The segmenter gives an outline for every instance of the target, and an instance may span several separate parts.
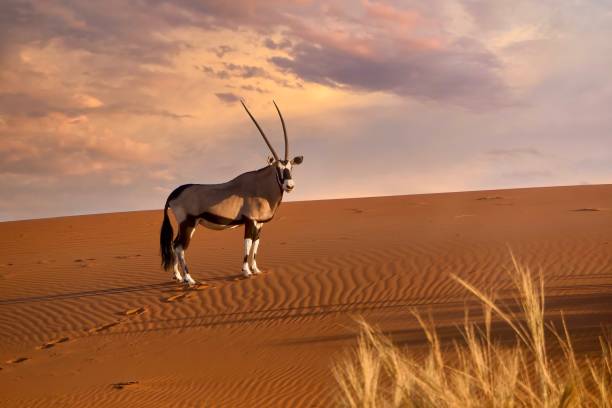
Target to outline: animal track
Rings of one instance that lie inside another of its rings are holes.
[[[27,357],[20,357],[6,361],[7,364],[15,364],[24,362],[30,359]]]
[[[166,303],[174,302],[180,300],[181,300],[186,297],[187,297],[188,294],[186,293],[179,293],[181,294],[172,295],[168,297],[162,298],[162,301]]]
[[[137,307],[117,313],[126,318],[124,318],[85,330],[87,333],[94,334],[107,330],[124,322],[127,318],[143,314],[147,312],[147,307]],[[194,296],[194,291],[202,290],[215,287],[205,283],[200,283],[193,287],[184,287],[179,289],[179,293],[160,299],[166,303],[174,302]],[[71,339],[67,336],[51,340],[36,347],[36,349],[41,350],[52,348],[59,344],[67,342]],[[138,384],[138,381],[128,381],[126,382],[120,382],[112,384],[113,388],[118,389],[122,389],[126,387]],[[6,361],[6,364],[18,364],[30,360],[30,357],[19,357]],[[88,262],[97,260],[94,258],[89,258],[83,259],[79,258],[74,260],[75,263],[80,263],[82,267],[88,266]],[[137,254],[132,256],[115,257],[125,259],[131,257],[138,257],[142,255]],[[11,266],[14,264],[10,263],[1,265],[2,266]],[[4,368],[0,367],[0,371]],[[49,261],[54,263],[54,260]]]
[[[161,302],[168,303],[188,298],[192,297],[194,294],[190,292],[200,291],[206,289],[214,288],[215,287],[205,283],[199,283],[191,287],[185,286],[179,289],[180,293],[166,297],[161,298]]]
[[[116,259],[128,259],[142,256],[140,254],[136,254],[134,255],[123,255],[115,256]]]
[[[106,330],[115,326],[121,323],[120,319],[119,321],[117,321],[101,325],[87,330],[88,333],[97,333]]]
[[[119,390],[123,389],[127,386],[129,386],[139,384],[139,382],[137,381],[126,381],[128,382],[123,382],[113,383],[112,386],[115,389],[119,389]]]
[[[58,344],[66,342],[71,339],[68,337],[63,337],[58,339],[52,340],[41,345],[36,348],[39,349],[48,349],[53,347]]]
[[[83,259],[79,258],[74,260],[75,263],[79,263],[83,269],[91,265],[97,259],[93,258],[89,258]]]
[[[142,314],[146,312],[148,310],[144,307],[138,307],[140,308],[135,308],[127,310],[123,312],[121,312],[122,315],[127,316],[134,316]]]

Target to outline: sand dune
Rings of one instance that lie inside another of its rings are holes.
[[[242,230],[216,232],[198,228],[187,257],[194,277],[207,285],[188,291],[170,280],[170,275],[159,268],[158,243],[161,210],[0,223],[0,406],[172,406],[333,407],[335,396],[331,366],[355,340],[356,328],[353,317],[360,314],[406,345],[418,347],[424,340],[410,309],[429,310],[451,340],[470,296],[448,276],[455,274],[504,298],[512,299],[508,247],[523,262],[544,273],[550,318],[557,319],[562,308],[578,338],[580,349],[587,352],[596,346],[596,335],[612,324],[612,185],[601,185],[284,203],[276,219],[264,227],[258,262],[266,274],[247,280],[237,279],[241,264]],[[503,324],[495,327],[502,334]]]

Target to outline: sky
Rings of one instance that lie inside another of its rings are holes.
[[[279,152],[283,151],[282,128],[271,100],[278,104],[287,123],[291,155],[304,155],[304,163],[293,171],[296,187],[286,201],[541,186],[612,183],[612,2],[605,0],[478,1],[474,0],[381,1],[165,0],[105,1],[1,1],[0,6],[0,220],[162,208],[171,189],[184,183],[217,183],[264,166],[270,152],[238,101],[243,98]]]

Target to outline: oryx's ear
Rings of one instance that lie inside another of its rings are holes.
[[[303,156],[296,156],[291,160],[291,164],[294,165],[298,165],[302,163],[303,161]]]
[[[268,161],[268,165],[272,165],[275,161],[274,157],[270,156],[268,156],[267,163]]]

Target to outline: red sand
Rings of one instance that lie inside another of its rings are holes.
[[[612,185],[602,185],[338,200],[283,204],[276,219],[263,228],[259,264],[266,274],[247,280],[235,280],[241,268],[242,231],[197,230],[187,255],[193,276],[212,286],[187,292],[159,268],[158,243],[161,211],[135,212],[0,223],[0,405],[4,407],[47,406],[126,406],[333,407],[336,392],[331,367],[355,341],[355,317],[360,315],[392,334],[395,340],[411,347],[424,341],[410,309],[432,310],[443,335],[454,336],[454,325],[461,324],[467,293],[449,276],[453,273],[486,290],[496,290],[499,297],[511,297],[509,246],[521,261],[544,274],[551,317],[562,308],[584,351],[592,350],[603,327],[612,327]]]

